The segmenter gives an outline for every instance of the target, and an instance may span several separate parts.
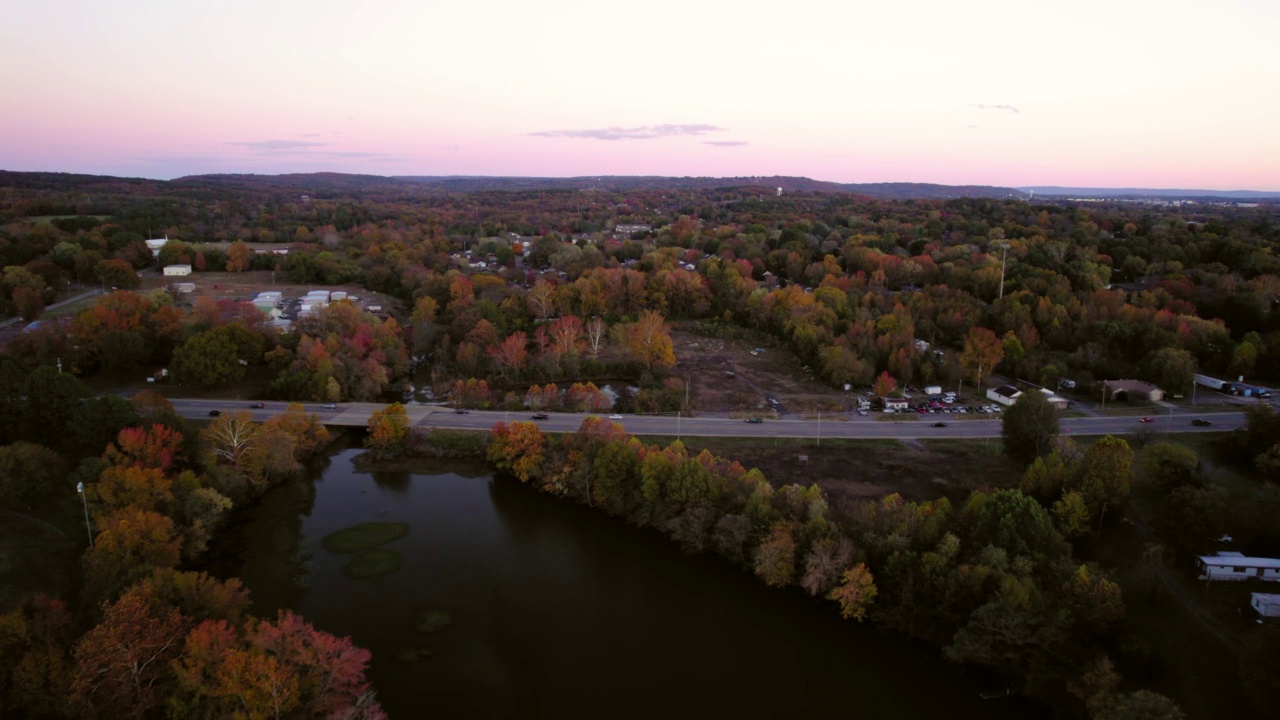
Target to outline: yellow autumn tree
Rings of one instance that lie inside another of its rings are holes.
[[[365,447],[377,456],[386,458],[402,456],[407,450],[409,435],[409,424],[406,409],[399,403],[394,403],[379,411],[373,413],[368,424],[369,433],[364,442]]]

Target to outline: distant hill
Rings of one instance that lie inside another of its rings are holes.
[[[1018,190],[1028,193],[1033,192],[1037,195],[1052,196],[1105,198],[1152,198],[1179,199],[1212,198],[1250,200],[1265,199],[1280,199],[1280,191],[1263,191],[1241,190],[1228,191],[1191,189],[1112,188],[1068,187],[1056,186],[1019,187]]]
[[[399,179],[457,192],[494,191],[565,190],[595,189],[621,191],[655,189],[695,190],[742,187],[782,188],[784,193],[801,191],[851,193],[886,199],[946,199],[962,197],[1024,198],[1027,194],[1015,189],[989,186],[956,186],[922,183],[883,183],[845,184],[791,176],[711,177],[620,176],[589,176],[568,178],[477,176],[400,176]]]
[[[924,183],[839,183],[789,176],[725,177],[605,176],[590,176],[567,178],[487,176],[383,176],[326,172],[271,175],[259,174],[211,174],[180,177],[169,181],[62,173],[0,171],[0,186],[54,190],[101,191],[124,191],[129,188],[161,191],[166,188],[187,190],[226,188],[283,188],[300,191],[337,193],[367,191],[413,192],[421,190],[447,192],[518,191],[562,191],[596,189],[614,191],[653,190],[708,190],[739,187],[782,188],[784,193],[805,192],[847,193],[892,200],[919,199],[933,200],[972,197],[1026,199],[1026,193],[1014,188],[969,185],[959,186]]]

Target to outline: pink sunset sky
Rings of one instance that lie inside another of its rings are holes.
[[[581,1],[226,0],[196,4],[151,0],[8,2],[0,28],[0,170],[60,171],[165,178],[204,173],[329,171],[386,175],[671,175],[686,176],[797,175],[832,181],[1280,190],[1280,54],[1274,50],[1280,3],[1272,0],[1083,0],[1033,3],[1022,0],[930,0],[754,3],[692,0],[615,3]]]

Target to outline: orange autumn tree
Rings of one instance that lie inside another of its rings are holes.
[[[669,329],[662,315],[652,310],[643,311],[637,320],[626,327],[625,338],[629,356],[648,368],[667,368],[675,365],[675,355]]]
[[[387,458],[401,456],[406,452],[409,435],[409,426],[406,409],[399,403],[393,403],[382,410],[374,412],[370,418],[368,425],[369,434],[363,444],[376,456]]]
[[[840,604],[842,617],[860,621],[865,620],[867,609],[878,593],[872,574],[862,562],[844,572],[841,582],[827,597],[836,601]]]
[[[490,441],[487,446],[487,456],[499,469],[509,472],[523,482],[528,482],[541,476],[543,460],[548,442],[538,426],[531,422],[518,422],[507,424],[500,422],[492,428]]]

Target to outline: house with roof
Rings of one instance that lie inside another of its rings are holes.
[[[1158,402],[1164,399],[1164,391],[1154,384],[1134,379],[1121,379],[1119,380],[1109,380],[1102,383],[1105,397],[1111,401],[1120,401],[1143,400],[1153,402]]]
[[[1198,578],[1207,581],[1233,581],[1256,580],[1271,582],[1280,582],[1280,559],[1274,558],[1250,557],[1238,552],[1221,551],[1213,555],[1198,556],[1197,561],[1199,572]]]
[[[987,398],[1007,407],[1012,406],[1023,393],[1021,390],[1012,385],[1004,385],[997,388],[991,388],[986,391]]]

